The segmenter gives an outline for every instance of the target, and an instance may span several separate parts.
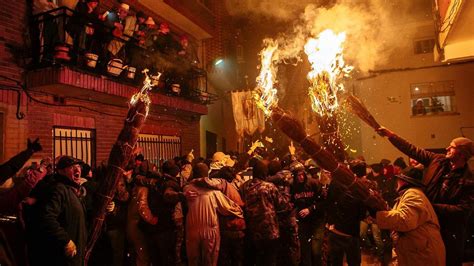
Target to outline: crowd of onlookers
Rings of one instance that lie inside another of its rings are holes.
[[[335,176],[329,171],[322,169],[309,157],[298,153],[291,144],[288,154],[276,155],[266,152],[256,141],[247,153],[228,155],[218,151],[210,158],[195,158],[192,153],[166,161],[159,166],[149,163],[137,149],[118,181],[115,195],[106,209],[106,216],[100,237],[93,249],[88,264],[95,265],[342,265],[344,257],[348,265],[361,265],[361,250],[376,258],[381,265],[388,265],[395,260],[401,265],[425,264],[430,265],[459,265],[468,252],[473,198],[472,187],[473,182],[466,162],[474,155],[473,142],[466,138],[456,138],[449,144],[446,155],[436,154],[415,147],[388,130],[382,128],[378,133],[388,137],[392,143],[412,157],[407,164],[401,156],[392,163],[386,158],[379,163],[367,164],[362,157],[348,161],[346,165],[354,175],[354,182],[362,182],[373,193],[379,193],[386,202],[386,209],[372,209],[362,200],[332,180]],[[94,168],[71,156],[61,156],[53,161],[48,158],[22,169],[23,164],[36,152],[41,150],[41,145],[36,141],[28,141],[28,148],[0,167],[3,190],[0,194],[0,213],[17,214],[21,227],[16,237],[26,243],[26,249],[9,250],[7,244],[1,250],[3,261],[7,266],[16,259],[13,253],[28,254],[22,258],[32,265],[83,265],[85,256],[85,249],[89,235],[94,206],[100,194],[98,189],[108,172],[106,162]],[[426,177],[435,176],[442,166],[448,166],[441,175],[436,186]],[[396,250],[396,258],[392,257],[392,248]]]
[[[99,5],[99,0],[78,0],[74,6],[68,3],[74,10],[63,7],[50,0],[32,0],[32,9],[33,17],[30,29],[34,64],[54,61],[71,62],[93,69],[97,72],[115,76],[121,75],[130,79],[141,80],[141,70],[147,68],[153,73],[159,71],[163,74],[159,89],[165,87],[175,94],[183,94],[188,93],[190,83],[203,71],[198,68],[199,61],[196,49],[187,35],[178,36],[172,33],[167,22],[155,22],[154,18],[140,11],[134,12],[129,4],[123,3],[119,4],[111,10],[106,10]]]

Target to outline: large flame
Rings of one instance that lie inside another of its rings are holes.
[[[319,34],[317,39],[311,37],[305,45],[304,50],[311,65],[311,70],[308,74],[307,77],[311,84],[309,90],[309,94],[312,104],[312,110],[322,116],[326,115],[331,116],[339,105],[337,93],[344,90],[343,84],[337,82],[341,76],[345,76],[354,68],[351,66],[346,66],[343,57],[343,45],[346,36],[344,32],[336,34],[331,30],[327,29]]]
[[[266,116],[270,116],[273,107],[277,105],[278,101],[277,94],[277,90],[273,87],[276,80],[277,68],[276,66],[277,56],[276,52],[278,48],[278,43],[271,39],[264,40],[265,47],[260,53],[261,60],[260,73],[257,79],[257,86],[253,92],[253,96],[256,101],[257,107],[261,109]]]

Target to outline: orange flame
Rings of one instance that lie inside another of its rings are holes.
[[[276,66],[277,56],[276,52],[278,47],[278,43],[271,39],[265,39],[264,41],[265,47],[260,53],[261,60],[260,73],[256,80],[257,82],[257,86],[253,92],[253,96],[256,102],[258,108],[262,110],[267,117],[270,116],[273,107],[277,105],[278,101],[277,94],[277,90],[273,87],[276,80],[277,67]]]
[[[151,103],[150,97],[149,97],[148,93],[154,86],[158,85],[160,77],[161,77],[162,73],[158,72],[156,76],[151,76],[151,78],[148,74],[149,70],[145,69],[141,72],[145,74],[145,80],[144,80],[142,89],[138,92],[133,95],[132,96],[130,100],[130,105],[134,105],[140,100],[146,104],[146,115],[148,115],[149,110],[149,106]]]
[[[346,66],[343,57],[343,44],[346,36],[344,32],[336,34],[331,30],[327,29],[319,34],[317,39],[310,38],[305,45],[304,50],[311,65],[311,70],[308,74],[307,77],[311,84],[309,90],[309,94],[312,104],[312,109],[321,116],[326,115],[331,116],[338,106],[337,92],[345,90],[343,84],[338,83],[338,79],[342,76],[347,76],[353,68],[352,66]]]

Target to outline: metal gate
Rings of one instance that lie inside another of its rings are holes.
[[[95,129],[72,128],[68,127],[53,127],[52,133],[53,135],[53,158],[64,155],[72,156],[85,162],[93,167],[95,166],[96,154],[96,149],[95,151],[96,144],[95,133]]]
[[[160,162],[167,160],[172,159],[177,156],[181,156],[182,153],[181,148],[181,138],[177,136],[156,135],[148,134],[139,134],[138,145],[142,148],[142,152],[145,158],[150,162],[160,167],[161,166]]]

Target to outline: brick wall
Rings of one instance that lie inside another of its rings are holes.
[[[125,106],[123,108],[113,106],[94,104],[93,105],[89,102],[74,100],[68,100],[66,104],[77,105],[86,105],[90,107],[99,107],[102,112],[117,114],[117,116],[111,116],[100,114],[74,107],[58,107],[41,104],[29,101],[23,109],[26,115],[25,119],[21,120],[17,120],[15,116],[16,110],[16,105],[0,104],[0,111],[4,112],[6,119],[5,123],[6,127],[5,134],[6,140],[4,160],[9,158],[18,152],[26,148],[26,139],[39,137],[43,148],[42,152],[35,154],[34,158],[38,159],[47,156],[51,156],[53,151],[52,132],[53,126],[77,127],[84,127],[96,130],[96,160],[98,163],[108,158],[111,149],[122,127],[127,110]],[[199,121],[193,116],[176,116],[153,112],[149,114],[141,133],[171,135],[180,136],[182,140],[182,147],[184,154],[192,148],[199,154]],[[35,99],[39,99],[46,102],[53,103],[52,97],[34,95]]]
[[[3,89],[15,89],[13,83],[0,77],[1,96],[0,101],[0,112],[4,113],[4,139],[3,156],[0,160],[4,161],[26,148],[26,139],[40,137],[44,149],[41,153],[35,154],[35,158],[52,155],[52,128],[55,124],[55,114],[63,115],[61,122],[64,126],[70,123],[74,125],[78,119],[93,119],[96,131],[96,158],[97,162],[106,159],[115,140],[122,126],[126,111],[126,107],[117,107],[90,102],[68,101],[69,104],[78,104],[100,109],[104,112],[118,114],[124,117],[108,116],[77,108],[63,107],[54,107],[36,103],[22,96],[22,110],[26,116],[23,120],[16,119],[16,92]],[[0,76],[5,76],[15,80],[24,81],[25,67],[21,55],[28,51],[27,34],[28,17],[29,9],[27,0],[18,1],[2,1],[2,7],[0,11]],[[143,133],[156,134],[176,135],[181,137],[183,153],[187,153],[190,149],[194,149],[196,154],[200,154],[199,147],[199,116],[191,114],[172,114],[156,113],[152,111],[142,131]],[[212,58],[223,55],[222,27],[218,26],[213,34],[214,38],[206,42],[206,50],[210,53],[205,57]],[[145,9],[135,0],[125,1],[130,4],[133,8],[143,10],[147,15],[160,16],[149,10]],[[100,8],[106,10],[118,5],[118,1],[112,0],[102,0]],[[216,16],[221,16],[224,3],[215,0]],[[53,102],[51,97],[35,95],[48,102]],[[215,24],[221,25],[222,21],[219,17]],[[68,122],[67,116],[73,117]]]

